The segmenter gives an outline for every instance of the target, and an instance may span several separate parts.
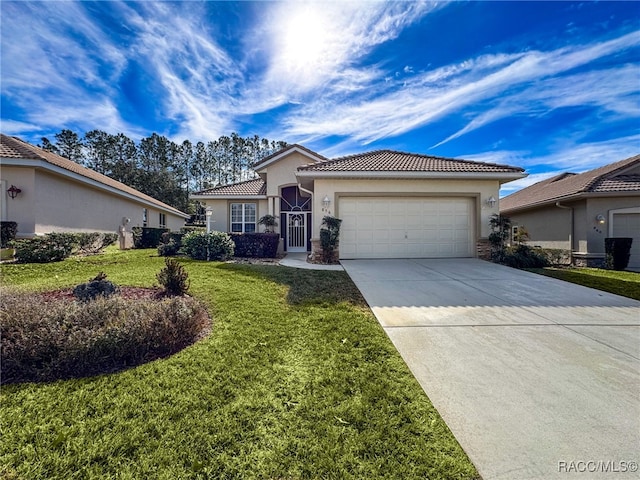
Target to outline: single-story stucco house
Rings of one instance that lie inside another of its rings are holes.
[[[631,237],[633,241],[629,269],[640,269],[640,154],[620,161],[579,174],[563,173],[525,188],[501,199],[500,212],[511,219],[513,226],[523,226],[530,235],[530,244],[548,248],[570,249],[573,263],[582,266],[601,266],[605,256],[604,239],[608,237]]]
[[[268,213],[280,220],[276,231],[282,236],[283,249],[288,252],[318,252],[322,218],[328,215],[342,219],[339,247],[340,258],[475,257],[479,245],[486,250],[490,215],[498,213],[499,185],[525,176],[523,168],[383,150],[329,159],[300,145],[291,145],[259,161],[254,168],[260,178],[194,193],[191,198],[199,201],[212,211],[212,229],[227,232],[254,232],[260,230],[259,219]]]
[[[27,238],[52,232],[85,232],[128,233],[133,226],[162,227],[177,231],[183,226],[188,215],[137,190],[58,155],[29,144],[15,137],[0,134],[0,213],[2,221],[14,221],[18,223],[17,238]]]

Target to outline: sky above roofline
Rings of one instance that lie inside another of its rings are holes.
[[[564,171],[582,172],[635,155],[640,151],[640,4],[633,2],[217,2],[23,2],[1,1],[0,38],[2,44],[1,131],[36,144],[67,127],[81,134],[94,128],[139,139],[156,132],[175,140],[208,141],[233,132],[301,144],[329,158],[378,149],[387,149],[525,167],[530,177],[503,185],[502,195]]]

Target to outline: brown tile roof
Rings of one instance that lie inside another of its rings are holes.
[[[268,162],[270,160],[275,157],[285,153],[290,150],[297,149],[295,148],[305,151],[311,155],[317,157],[321,159],[327,160],[326,158],[319,154],[301,145],[297,144],[291,144],[279,150],[255,163],[252,168],[257,169],[261,165]]]
[[[238,183],[216,187],[214,188],[193,193],[193,195],[232,196],[266,195],[266,183],[261,179],[259,178]]]
[[[182,217],[189,217],[183,212],[120,182],[117,181],[95,171],[84,167],[72,161],[61,156],[34,146],[23,141],[15,137],[0,134],[0,158],[9,158],[28,160],[35,160],[44,161],[55,166],[97,182],[143,200],[164,210],[172,212]]]
[[[629,170],[640,165],[640,154],[632,157],[579,174],[564,173],[537,183],[505,197],[500,200],[500,212],[507,212],[571,198],[580,195],[595,193],[640,192],[640,174],[630,174]]]
[[[316,164],[299,167],[298,171],[326,172],[330,171],[339,172],[430,172],[483,173],[520,173],[524,171],[522,168],[496,164],[430,156],[387,150],[380,150],[342,157]]]

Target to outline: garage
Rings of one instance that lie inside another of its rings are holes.
[[[612,232],[614,237],[628,237],[633,238],[629,263],[627,268],[633,270],[640,270],[640,236],[638,232],[640,232],[640,213],[613,213]]]
[[[340,237],[340,258],[345,259],[386,258],[435,258],[472,257],[474,252],[474,198],[463,197],[363,197],[343,197],[339,199],[339,216],[343,219]]]

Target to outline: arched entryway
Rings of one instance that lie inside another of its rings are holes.
[[[280,214],[281,234],[284,239],[285,250],[289,252],[305,252],[310,249],[311,225],[311,197],[307,195],[303,195],[297,186],[281,187],[280,200]]]

